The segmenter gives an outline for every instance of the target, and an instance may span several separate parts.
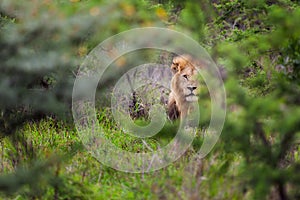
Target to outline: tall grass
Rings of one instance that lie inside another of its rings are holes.
[[[19,177],[20,183],[18,188],[8,188],[9,196],[2,194],[2,198],[17,199],[181,199],[200,198],[204,199],[219,198],[237,199],[241,197],[243,188],[241,188],[239,182],[232,179],[238,168],[240,160],[239,156],[228,157],[216,148],[214,154],[201,162],[194,162],[192,168],[199,169],[197,173],[187,167],[201,142],[203,137],[200,130],[192,147],[178,160],[162,170],[143,174],[133,174],[116,171],[99,163],[82,145],[74,128],[66,123],[50,118],[38,122],[33,122],[26,124],[19,134],[24,140],[15,140],[8,138],[2,140],[0,151],[1,159],[1,171],[5,173],[20,171],[15,175]],[[161,132],[155,137],[143,140],[134,138],[123,132],[112,120],[109,108],[100,111],[97,117],[102,127],[107,130],[106,137],[120,148],[133,152],[152,151],[168,143],[178,128],[172,124],[167,124]],[[221,172],[228,169],[230,161],[237,164],[225,174]],[[36,175],[32,177],[21,176],[31,171]],[[21,184],[24,178],[33,180],[28,182]],[[35,153],[28,155],[28,150]],[[137,124],[143,124],[143,121],[138,121]],[[185,177],[190,177],[189,181]]]

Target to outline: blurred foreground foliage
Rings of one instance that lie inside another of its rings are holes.
[[[206,48],[218,65],[226,69],[227,117],[221,137],[213,152],[206,159],[202,176],[193,178],[198,179],[209,178],[200,184],[193,195],[193,199],[300,199],[300,192],[300,148],[300,28],[299,24],[300,8],[298,1],[286,0],[199,0],[184,1],[166,0],[161,1],[149,0],[107,1],[85,0],[35,1],[1,0],[0,5],[0,118],[1,154],[1,171],[6,174],[0,177],[0,189],[7,198],[19,192],[21,196],[16,198],[80,199],[103,198],[111,196],[98,190],[100,186],[112,191],[117,197],[136,198],[134,191],[144,192],[147,197],[151,196],[136,180],[134,187],[127,183],[129,175],[125,177],[101,166],[100,174],[96,174],[99,165],[84,152],[72,127],[60,124],[62,119],[70,119],[71,92],[76,71],[84,57],[100,42],[110,36],[131,28],[150,26],[166,27],[187,33]],[[124,195],[113,189],[109,180],[121,178],[125,182],[118,188],[130,191]],[[164,199],[169,196],[163,193],[155,183],[149,183],[156,199]],[[102,116],[101,120],[113,131],[109,118]],[[59,159],[52,159],[52,155],[58,155],[68,161],[63,162]],[[174,168],[168,168],[164,172],[168,178]],[[202,126],[209,119],[204,112]],[[209,100],[204,98],[201,105],[209,105]],[[171,194],[173,188],[166,183],[166,188]],[[228,189],[222,183],[235,186]],[[40,125],[38,129],[34,128],[38,120]],[[123,144],[122,140],[118,139],[114,142]],[[180,185],[180,178],[174,182]],[[7,174],[15,169],[15,174]],[[213,160],[217,154],[219,160]],[[176,176],[185,176],[179,172]]]

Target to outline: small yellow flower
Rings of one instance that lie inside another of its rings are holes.
[[[131,4],[122,3],[121,5],[122,9],[127,17],[128,15],[129,17],[134,15],[136,11],[134,7],[135,6],[129,5]]]
[[[167,20],[168,13],[167,15],[167,12],[162,8],[160,7],[156,9],[156,15],[162,20]]]
[[[91,16],[98,16],[100,14],[100,10],[99,7],[95,7],[91,8],[89,12]]]

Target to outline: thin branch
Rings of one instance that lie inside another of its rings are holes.
[[[256,122],[255,125],[255,130],[261,140],[265,146],[270,147],[271,147],[271,145],[267,138],[266,137],[264,130],[263,132],[262,124],[260,122]]]

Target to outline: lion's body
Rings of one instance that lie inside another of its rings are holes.
[[[181,117],[181,118],[186,116],[191,108],[192,104],[198,100],[199,88],[199,84],[197,78],[199,68],[193,62],[190,56],[185,55],[179,56],[174,58],[171,68],[174,73],[171,82],[171,92],[169,96],[168,105],[168,114],[170,119],[173,120]]]

